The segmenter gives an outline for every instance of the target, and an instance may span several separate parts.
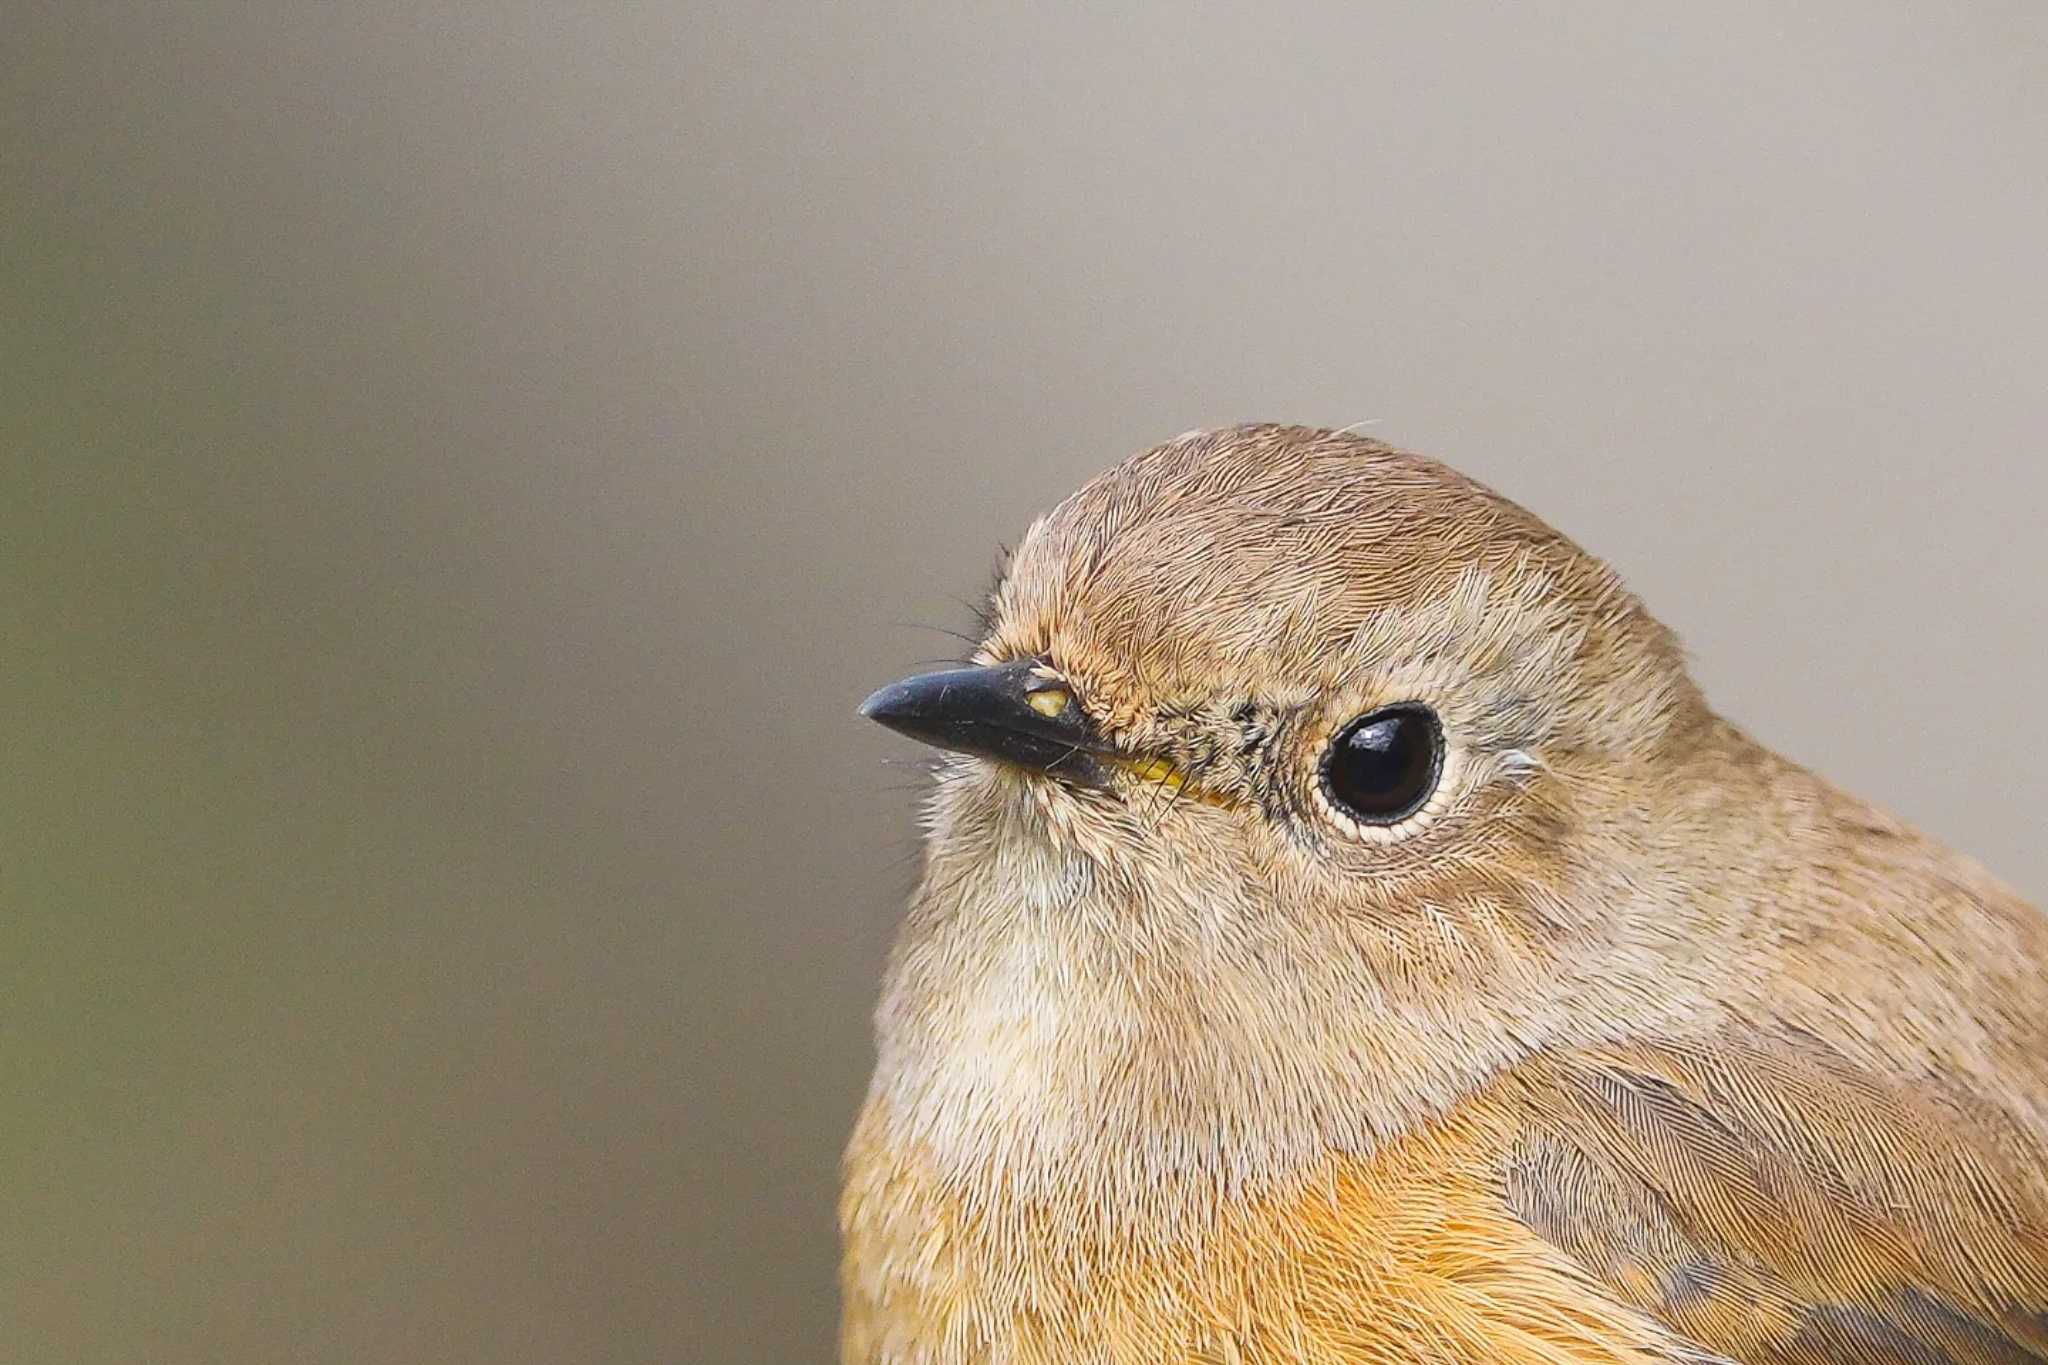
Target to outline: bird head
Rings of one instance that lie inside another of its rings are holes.
[[[1195,1128],[1272,1118],[1268,1144],[1329,1142],[1329,1123],[1395,1126],[1533,1038],[1588,1024],[1584,985],[1642,985],[1610,961],[1641,939],[1642,887],[1658,880],[1639,794],[1708,717],[1672,639],[1605,566],[1520,508],[1443,466],[1346,433],[1249,425],[1188,435],[1132,458],[1082,488],[1027,531],[992,596],[991,627],[968,667],[906,679],[868,698],[865,715],[954,754],[940,765],[922,888],[914,899],[883,1010],[884,1051],[925,1036],[952,1067],[980,1055],[987,1075],[1152,1092],[1141,1104]],[[956,1115],[1001,1102],[998,1086],[950,1102]]]
[[[1069,840],[1111,875],[1201,848],[1241,877],[1316,882],[1333,907],[1382,901],[1419,881],[1443,883],[1446,870],[1549,861],[1608,785],[1654,756],[1701,712],[1674,641],[1605,566],[1518,507],[1441,465],[1355,436],[1302,428],[1253,426],[1192,434],[1139,455],[1091,482],[1028,530],[992,597],[991,628],[971,667],[906,679],[871,696],[863,713],[913,737],[971,756],[946,768],[948,782],[1039,809],[1044,837]],[[961,805],[943,813],[935,844],[995,837]]]

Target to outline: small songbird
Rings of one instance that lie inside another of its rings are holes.
[[[1250,425],[1181,437],[1103,474],[1029,529],[999,582],[973,666],[906,679],[869,697],[863,714],[941,749],[922,874],[887,973],[875,1077],[845,1160],[842,1353],[849,1365],[1333,1362],[2048,1362],[2048,920],[1974,863],[1757,744],[1706,706],[1673,639],[1606,566],[1517,506],[1436,463],[1340,432]]]

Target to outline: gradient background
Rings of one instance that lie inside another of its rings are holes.
[[[1397,5],[1059,8],[372,4],[11,5],[0,153],[0,565],[0,1063],[0,1352],[18,1361],[816,1361],[830,1353],[835,1159],[869,1068],[868,1008],[914,858],[907,746],[852,716],[867,689],[957,645],[905,622],[965,628],[999,540],[1124,452],[1195,426],[1256,417],[1343,424],[1451,459],[1608,556],[1689,642],[1711,696],[1766,739],[1970,850],[2039,900],[2048,890],[2048,746],[2039,705],[2048,403],[2048,10],[2037,4]]]

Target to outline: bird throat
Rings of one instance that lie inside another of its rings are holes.
[[[1477,994],[1463,1010],[1405,1001],[1363,970],[1341,924],[1294,919],[1248,903],[1245,883],[1188,853],[1132,844],[1056,793],[977,764],[940,783],[925,876],[899,940],[878,1017],[880,1053],[865,1126],[949,1185],[988,1198],[1070,1201],[1074,1188],[1098,1190],[1104,1218],[1155,1218],[1179,1226],[1248,1193],[1290,1193],[1333,1153],[1359,1155],[1447,1109],[1518,1053],[1516,1014]]]

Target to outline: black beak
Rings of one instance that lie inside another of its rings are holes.
[[[1110,752],[1069,692],[1047,676],[1038,660],[1027,659],[996,666],[964,668],[914,676],[876,690],[859,708],[860,714],[907,736],[941,748],[993,758],[1087,785],[1101,785],[1102,773],[1092,754]]]

